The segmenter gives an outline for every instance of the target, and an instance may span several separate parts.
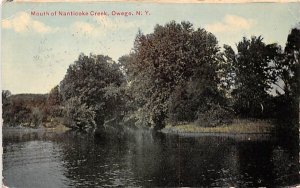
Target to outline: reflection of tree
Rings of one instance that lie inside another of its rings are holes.
[[[290,185],[297,182],[299,180],[298,169],[299,150],[297,144],[292,144],[292,142],[298,143],[296,139],[292,139],[290,137],[288,138],[295,141],[289,142],[279,139],[277,143],[269,142],[271,141],[257,142],[243,142],[238,145],[239,156],[240,172],[243,176],[241,177],[243,182],[253,182],[247,186],[261,186]]]
[[[253,142],[249,141],[245,141],[238,144],[239,162],[239,170],[241,177],[242,182],[245,182],[246,186],[269,186],[274,185],[274,177],[273,170],[274,166],[271,160],[272,158],[272,151],[273,145],[268,141]]]
[[[126,160],[126,155],[129,151],[127,141],[121,138],[117,138],[112,135],[107,136],[107,138],[91,138],[90,135],[78,133],[70,132],[66,135],[66,139],[63,143],[63,158],[65,170],[65,176],[71,180],[70,186],[77,186],[79,187],[84,186],[123,185],[121,186],[130,185],[135,185],[131,182],[130,175],[130,170],[127,165]]]
[[[276,178],[274,182],[278,185],[291,185],[299,183],[300,176],[299,175],[299,143],[298,136],[291,137],[290,135],[290,137],[286,137],[279,139],[278,144],[273,150],[272,155],[272,160],[274,164],[274,173]]]
[[[62,148],[65,171],[65,176],[73,182],[69,186],[102,186],[106,185],[137,186],[141,185],[146,186],[208,186],[213,185],[217,186],[234,185],[235,180],[231,178],[237,176],[237,167],[235,162],[237,159],[236,151],[232,141],[227,139],[207,137],[193,138],[180,138],[176,136],[168,136],[157,133],[153,134],[148,130],[140,130],[129,133],[124,137],[118,138],[107,136],[107,139],[91,138],[90,140],[88,135],[75,135],[75,133],[69,133],[65,135]]]
[[[228,140],[219,140],[222,138],[207,137],[189,138],[185,137],[169,136],[165,138],[160,138],[154,137],[152,143],[146,136],[140,140],[135,148],[132,161],[134,174],[140,181],[144,181],[143,185],[154,186],[234,186],[234,179],[230,178],[237,175],[237,168],[235,163],[236,157],[236,152],[233,144]]]
[[[285,180],[279,177],[291,174],[297,175],[298,171],[296,167],[298,154],[294,147],[289,148],[282,146],[285,150],[280,153],[284,155],[278,155],[276,162],[274,159],[274,145],[276,144],[269,140],[265,141],[260,140],[256,141],[235,141],[231,139],[222,137],[186,137],[170,136],[163,138],[153,137],[151,143],[145,135],[142,139],[138,140],[135,153],[132,160],[135,176],[147,185],[164,186],[264,186],[289,185],[298,178],[294,176],[292,180],[288,176]],[[280,174],[276,174],[279,169],[283,169]],[[290,167],[285,168],[286,165]]]
[[[4,153],[11,149],[9,144],[25,145],[29,143],[35,143],[34,147],[30,147],[32,152],[27,152],[25,156],[34,154],[34,158],[28,157],[28,164],[36,158],[40,158],[39,153],[42,153],[45,159],[55,162],[53,171],[57,173],[54,178],[59,177],[58,183],[74,187],[101,186],[146,186],[150,187],[157,186],[229,186],[241,187],[246,186],[283,186],[297,183],[298,178],[298,137],[281,138],[273,141],[238,141],[231,138],[206,136],[196,137],[183,137],[153,133],[148,130],[135,130],[122,133],[107,133],[102,138],[90,136],[90,134],[72,131],[64,133],[49,132],[13,133],[4,135]],[[45,173],[45,169],[41,169],[40,174]],[[43,152],[46,147],[47,153]]]

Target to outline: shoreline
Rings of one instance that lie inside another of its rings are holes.
[[[218,126],[214,127],[202,127],[193,123],[188,123],[177,125],[171,126],[173,125],[168,125],[159,132],[161,132],[167,134],[203,134],[201,135],[207,134],[211,134],[232,135],[246,135],[244,134],[251,135],[259,135],[272,134],[273,130],[274,130],[275,126],[270,123],[270,121],[262,120],[247,120],[235,119],[231,124]]]
[[[272,134],[275,129],[275,125],[272,124],[270,120],[260,120],[238,119],[234,119],[232,123],[213,127],[204,127],[193,122],[189,123],[183,123],[175,125],[168,124],[162,129],[158,131],[165,134],[188,134],[211,135],[211,134],[218,135],[261,135]],[[72,129],[60,123],[55,126],[50,127],[44,126],[37,127],[17,126],[2,126],[2,130],[5,131],[23,130],[24,131],[40,131],[44,130],[61,131],[66,131]]]
[[[268,141],[276,139],[271,133],[219,133],[221,132],[217,133],[210,132],[212,133],[205,132],[207,133],[196,132],[192,133],[192,132],[185,133],[181,132],[170,132],[166,133],[164,132],[162,133],[168,135],[172,136],[173,135],[178,136],[182,138],[199,138],[210,137],[214,137],[222,139],[232,139],[236,141]]]
[[[54,127],[45,127],[43,126],[35,128],[34,127],[30,127],[16,126],[17,127],[9,126],[2,126],[2,132],[15,132],[13,131],[19,132],[17,131],[31,132],[48,131],[54,131],[52,132],[61,131],[67,131],[71,129],[61,124],[60,124]]]

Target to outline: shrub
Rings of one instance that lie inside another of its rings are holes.
[[[234,115],[233,111],[228,108],[222,107],[218,104],[212,104],[209,109],[203,112],[199,111],[197,117],[198,115],[198,118],[196,122],[197,125],[207,127],[212,127],[224,124],[227,124],[232,122]]]
[[[75,97],[73,97],[66,101],[65,107],[63,112],[64,114],[66,127],[67,126],[71,128],[77,128],[83,130],[89,129],[91,128],[95,128],[96,125],[95,120],[95,113],[93,109],[88,107],[86,104],[81,102],[79,98]]]
[[[31,119],[31,126],[34,127],[40,127],[42,124],[44,118],[44,114],[42,110],[38,108],[33,108],[30,119]]]

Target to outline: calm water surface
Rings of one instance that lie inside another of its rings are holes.
[[[241,187],[266,186],[270,187],[292,185],[299,183],[299,143],[297,138],[271,138],[267,136],[221,136],[211,135],[193,136],[189,135],[175,136],[154,133],[145,130],[129,131],[125,133],[113,134],[101,138],[82,133],[38,131],[25,132],[21,130],[17,131],[7,131],[3,130],[3,169],[4,183],[10,187],[26,187],[30,188],[41,187],[86,187],[133,186],[137,187],[168,186],[232,186]]]

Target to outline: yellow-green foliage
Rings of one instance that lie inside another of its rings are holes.
[[[232,124],[213,127],[205,127],[197,126],[196,124],[192,123],[180,125],[175,126],[167,125],[164,131],[168,132],[187,133],[235,133],[233,134],[240,133],[270,133],[274,127],[271,123],[267,121],[257,120],[243,120],[237,119],[239,120],[234,120]]]

